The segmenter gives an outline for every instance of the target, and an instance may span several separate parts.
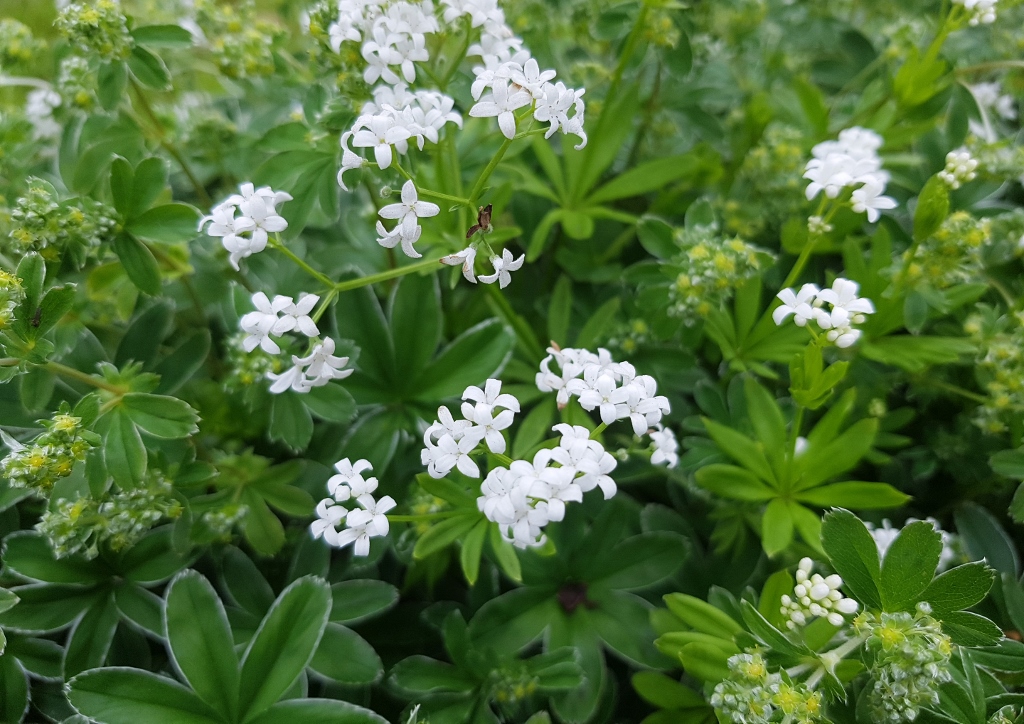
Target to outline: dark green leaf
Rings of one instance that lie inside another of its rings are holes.
[[[858,518],[847,510],[837,509],[828,513],[824,518],[822,526],[822,545],[834,569],[842,578],[847,589],[860,601],[870,607],[881,608],[882,602],[878,587],[881,579],[879,558],[876,543],[868,530]]]
[[[879,588],[885,611],[897,611],[913,607],[932,579],[942,551],[942,537],[930,522],[918,521],[904,527],[888,549],[881,567]]]
[[[333,422],[345,423],[350,422],[356,413],[356,404],[351,394],[340,384],[329,383],[329,384],[312,388],[309,392],[302,396],[302,400],[313,415],[321,419]]]
[[[342,625],[335,623],[328,623],[315,653],[309,665],[317,673],[332,680],[351,685],[366,685],[376,682],[383,673],[383,664],[371,645],[356,633]]]
[[[132,392],[124,395],[122,399],[122,408],[127,416],[143,431],[155,437],[170,439],[180,439],[198,432],[198,414],[185,401],[169,396]]]
[[[302,450],[308,445],[313,433],[313,421],[310,413],[303,401],[302,396],[289,390],[272,396],[271,413],[271,422],[269,430],[270,439],[283,442],[294,451]]]
[[[114,249],[128,277],[139,290],[151,295],[155,296],[160,294],[162,285],[159,266],[151,251],[141,241],[126,233],[120,233],[114,241]]]
[[[112,595],[108,591],[97,605],[92,606],[76,623],[70,634],[64,654],[63,668],[64,678],[69,679],[83,671],[100,667],[104,663],[119,620],[118,611]]]
[[[147,468],[147,452],[138,430],[126,411],[120,408],[115,408],[108,414],[110,417],[109,426],[104,439],[104,462],[108,471],[118,485],[124,489],[133,489],[141,483]]]
[[[336,623],[355,624],[381,614],[393,607],[398,602],[399,594],[395,587],[383,581],[367,579],[345,581],[332,585],[331,590],[333,602],[329,619]]]
[[[192,34],[184,28],[174,24],[158,24],[154,25],[146,25],[134,28],[131,33],[135,41],[140,44],[155,47],[188,47],[192,45]]]
[[[99,561],[91,561],[78,556],[70,556],[60,559],[56,558],[49,543],[42,535],[29,531],[21,531],[10,534],[4,539],[3,558],[6,568],[15,573],[28,579],[53,583],[95,583],[103,580],[110,574]]]
[[[248,723],[251,724],[387,724],[386,720],[369,710],[347,702],[331,699],[322,699],[310,698],[285,701],[276,704]]]
[[[198,235],[197,229],[198,215],[193,207],[179,203],[171,203],[152,208],[131,220],[125,229],[138,238],[154,242],[171,244],[189,241]]]
[[[956,567],[937,576],[919,596],[919,600],[927,602],[937,615],[969,608],[977,604],[985,598],[995,579],[994,571],[982,562],[975,562]]]
[[[429,402],[461,395],[467,385],[480,384],[500,370],[510,356],[515,339],[514,335],[495,319],[476,325],[459,336],[421,373],[411,388],[417,391],[416,399]]]
[[[128,59],[128,66],[134,76],[144,85],[157,90],[164,90],[170,85],[170,75],[166,66],[160,57],[137,44],[133,49]]]
[[[991,513],[975,503],[968,502],[961,505],[955,512],[956,529],[962,538],[970,554],[973,559],[984,559],[991,566],[1001,573],[1008,573],[1015,576],[1019,575],[1020,563],[1014,544],[997,520]]]
[[[78,711],[95,720],[110,724],[212,724],[220,721],[216,714],[185,687],[164,677],[142,670],[118,667],[111,667],[84,672],[69,682],[69,700]]]

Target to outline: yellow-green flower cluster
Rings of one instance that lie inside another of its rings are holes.
[[[767,265],[766,260],[771,258],[768,253],[738,238],[724,239],[718,236],[710,228],[698,227],[694,229],[684,229],[677,233],[677,242],[683,252],[665,267],[676,275],[669,289],[669,315],[684,318],[685,324],[692,324],[712,311],[721,307],[732,295],[735,288],[755,275]]]
[[[926,285],[936,289],[943,289],[954,286],[978,281],[983,271],[982,250],[990,240],[990,222],[986,219],[979,220],[962,210],[949,216],[935,233],[916,247],[907,270],[907,281],[913,285]]]
[[[97,0],[93,2],[78,2],[69,4],[60,12],[55,23],[57,28],[79,52],[87,56],[95,55],[104,60],[125,60],[129,55],[134,45],[134,41],[128,29],[126,19],[119,4],[113,0]]]
[[[608,346],[620,349],[627,354],[635,353],[639,346],[651,340],[651,328],[643,318],[635,318],[620,326],[615,333],[608,339]]]
[[[539,682],[536,676],[532,675],[522,662],[513,662],[503,668],[492,673],[492,698],[502,708],[513,708],[526,701],[536,693]]]
[[[251,353],[245,353],[241,341],[246,337],[245,333],[239,333],[231,338],[226,346],[226,356],[230,371],[225,380],[225,387],[239,391],[249,389],[258,384],[262,386],[265,382],[267,373],[281,373],[283,366],[281,358],[268,354],[258,347]]]
[[[76,462],[84,460],[89,450],[99,442],[98,435],[82,428],[81,419],[60,411],[51,420],[41,421],[47,429],[28,444],[22,445],[8,438],[5,442],[12,448],[10,453],[0,461],[0,478],[6,478],[12,487],[27,488],[44,498],[57,481],[71,474]]]
[[[978,407],[974,421],[982,429],[991,434],[999,434],[1007,430],[1007,419],[1024,411],[1024,312],[1018,312],[997,318],[995,311],[982,308],[981,313],[970,316],[965,323],[965,330],[977,345],[980,353],[977,365],[978,377],[987,394],[988,401]]]
[[[56,86],[63,102],[68,105],[84,111],[91,111],[96,104],[97,78],[86,59],[80,56],[68,56],[61,63]]]
[[[30,29],[19,21],[9,18],[0,19],[0,69],[8,69],[29,64],[40,51],[44,48],[45,44],[34,38]]]
[[[78,553],[89,559],[95,558],[102,546],[115,552],[132,547],[155,525],[165,519],[175,519],[182,513],[182,505],[174,498],[171,485],[160,474],[154,474],[144,486],[131,490],[114,492],[102,500],[85,497],[61,500],[43,515],[36,529],[48,538],[57,558]]]
[[[11,213],[12,230],[9,235],[8,247],[16,256],[37,250],[47,261],[60,261],[62,252],[72,247],[87,247],[96,246],[110,238],[117,225],[114,211],[101,203],[88,198],[62,202],[53,186],[37,178],[29,178],[26,194],[18,199],[16,207]]]
[[[221,72],[230,77],[239,78],[265,76],[273,73],[275,66],[272,49],[276,41],[282,37],[282,29],[257,18],[255,4],[250,0],[235,4],[223,3],[216,0],[198,0],[195,5],[197,22],[209,40],[209,47],[213,52]]]
[[[944,634],[938,621],[930,616],[930,607],[922,602],[915,614],[904,612],[874,614],[869,612],[862,613],[853,623],[857,633],[866,637],[865,647],[871,655],[869,669],[874,682],[868,694],[868,703],[872,721],[895,723],[914,720],[923,707],[936,705],[939,701],[939,686],[951,679],[950,664],[952,645],[948,636]]]
[[[781,722],[785,724],[811,724],[822,720],[822,698],[820,694],[811,690],[804,684],[792,682],[778,673],[770,673],[763,657],[757,653],[744,653],[731,656],[728,661],[730,676],[715,686],[710,702],[722,720],[736,724],[767,724],[771,722]]]
[[[24,298],[25,293],[20,279],[12,274],[0,269],[0,331],[8,326],[14,317],[14,311]]]
[[[232,536],[232,532],[236,525],[242,522],[248,513],[249,509],[246,505],[235,503],[228,503],[222,507],[207,511],[200,515],[199,521],[205,530],[206,536],[212,541],[229,542]]]
[[[650,12],[643,28],[643,37],[650,44],[657,47],[674,48],[678,45],[681,35],[680,31],[675,22],[671,13],[664,9],[658,8]]]
[[[807,156],[803,132],[789,126],[773,124],[766,130],[762,139],[745,157],[736,178],[733,197],[724,203],[722,209],[725,227],[729,231],[751,239],[768,230],[780,227],[787,219],[802,215],[805,204],[803,174]]]

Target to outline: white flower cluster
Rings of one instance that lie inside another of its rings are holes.
[[[660,423],[662,416],[670,412],[670,405],[666,397],[657,395],[657,382],[649,375],[637,375],[634,366],[627,362],[615,362],[608,350],[601,348],[596,354],[584,349],[550,347],[535,378],[536,386],[543,392],[557,392],[557,404],[563,408],[573,395],[578,396],[581,407],[589,411],[598,410],[603,423],[607,425],[621,419],[630,419],[636,435],[643,435]],[[551,362],[558,364],[559,373],[551,371]]]
[[[543,530],[548,523],[564,519],[566,503],[581,502],[584,493],[600,486],[605,499],[613,497],[618,489],[610,474],[618,464],[599,442],[590,439],[590,432],[585,427],[559,424],[552,428],[562,436],[555,449],[540,449],[531,461],[515,460],[507,467],[498,467],[491,470],[481,485],[481,495],[477,500],[478,507],[488,519],[498,524],[503,537],[518,548],[542,546],[546,540]]]
[[[365,458],[352,463],[347,457],[335,464],[336,474],[327,481],[327,488],[331,496],[322,500],[315,509],[318,519],[311,524],[310,529],[314,539],[322,537],[328,544],[340,548],[353,543],[353,553],[358,556],[368,556],[371,537],[385,536],[389,533],[389,523],[386,513],[397,506],[391,495],[376,500],[372,494],[379,484],[375,477],[363,478],[362,471],[372,471],[372,466]],[[360,508],[349,509],[340,504],[355,500]],[[344,521],[345,529],[339,529]]]
[[[502,250],[502,256],[492,255],[490,261],[494,270],[492,274],[476,276],[474,268],[477,250],[474,244],[459,252],[440,259],[441,263],[451,266],[462,266],[463,276],[469,281],[476,284],[478,280],[484,283],[491,284],[497,281],[500,288],[505,288],[511,281],[511,272],[521,268],[525,260],[525,253],[516,259],[510,250],[506,248]]]
[[[252,183],[243,183],[240,187],[240,194],[235,194],[212,208],[210,213],[199,221],[199,232],[209,224],[205,232],[212,237],[220,237],[224,247],[229,253],[230,262],[235,269],[239,270],[239,261],[265,249],[268,242],[268,234],[285,230],[288,222],[276,212],[278,205],[293,198],[284,191],[274,191],[269,187],[255,188]]]
[[[54,140],[61,135],[62,127],[53,117],[54,110],[62,105],[61,95],[49,88],[38,88],[28,93],[24,111],[26,118],[33,126],[33,137],[37,140]]]
[[[942,549],[938,565],[938,570],[946,570],[958,557],[957,546],[958,542],[956,535],[943,530],[937,520],[933,518],[926,518],[925,521],[931,523],[935,530],[940,533],[942,541]],[[903,528],[894,528],[888,519],[884,519],[878,528],[869,522],[865,523],[875,541],[880,560],[884,558],[888,549],[901,532]],[[919,520],[915,518],[908,518],[904,525],[908,525]]]
[[[945,168],[936,175],[952,190],[959,189],[963,183],[970,182],[976,178],[976,170],[978,166],[978,161],[974,159],[966,148],[962,148],[947,153]]]
[[[981,83],[968,87],[980,108],[987,110],[990,109],[1004,120],[1014,120],[1018,117],[1014,97],[1002,93],[1002,86],[997,82]]]
[[[455,420],[449,409],[443,406],[438,409],[438,420],[432,423],[424,432],[424,448],[421,452],[421,461],[433,478],[442,478],[455,468],[468,477],[480,478],[480,469],[471,457],[481,442],[485,442],[489,450],[495,454],[503,454],[507,447],[502,431],[510,427],[520,408],[519,402],[513,395],[501,393],[501,381],[494,379],[488,379],[483,390],[475,386],[467,387],[463,394],[461,410],[464,419]]]
[[[843,583],[842,578],[836,573],[823,578],[820,574],[812,573],[813,561],[806,557],[800,560],[795,576],[796,582],[792,596],[783,595],[781,599],[781,613],[788,618],[787,627],[793,629],[805,625],[810,618],[825,617],[833,626],[842,626],[846,620],[842,616],[856,613],[859,604],[854,600],[844,597],[840,589]]]
[[[996,8],[998,0],[952,0],[956,4],[962,5],[971,15],[969,22],[970,25],[975,26],[982,24],[990,24],[994,22],[996,18]]]
[[[853,127],[840,132],[838,141],[828,141],[817,144],[812,150],[813,157],[806,165],[803,177],[811,181],[806,190],[807,200],[815,198],[823,190],[829,199],[836,199],[845,188],[853,188],[851,198],[853,211],[866,214],[869,222],[876,222],[880,216],[879,211],[895,208],[897,203],[891,198],[883,195],[889,179],[889,174],[882,169],[882,162],[876,151],[883,145],[883,138],[873,131],[857,127]]]
[[[875,310],[871,300],[858,297],[859,286],[856,282],[843,278],[836,278],[831,288],[819,289],[815,284],[804,284],[797,293],[790,289],[784,289],[776,295],[783,303],[773,311],[773,320],[780,326],[789,315],[793,315],[795,324],[805,326],[812,318],[819,327],[827,332],[826,339],[840,348],[851,347],[862,334],[852,325],[864,323],[866,314],[872,314]],[[824,304],[830,305],[830,311],[824,308]]]
[[[318,327],[309,315],[319,299],[318,295],[302,294],[297,302],[290,296],[277,295],[271,301],[264,292],[257,292],[251,297],[256,310],[243,315],[240,321],[240,327],[247,335],[242,342],[243,349],[249,353],[258,346],[269,354],[281,354],[281,348],[270,336],[280,336],[296,330],[307,337],[313,338],[319,335]],[[292,356],[292,367],[282,374],[266,373],[271,382],[270,392],[278,394],[288,389],[304,394],[314,387],[324,386],[334,379],[343,379],[352,374],[352,370],[343,369],[350,358],[333,356],[336,346],[334,340],[328,337],[314,346],[306,357]]]

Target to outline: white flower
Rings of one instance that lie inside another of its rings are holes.
[[[269,392],[273,394],[279,394],[289,389],[299,393],[307,393],[310,388],[306,380],[303,366],[298,364],[294,364],[284,372],[280,374],[272,372],[267,372],[267,378],[274,382],[269,388]]]
[[[435,478],[442,478],[455,467],[467,477],[479,478],[480,474],[478,466],[471,458],[471,454],[476,448],[483,437],[484,432],[478,428],[468,428],[457,442],[451,435],[445,434],[438,441],[436,447],[426,447],[421,454],[421,458],[428,467],[429,474]]]
[[[340,144],[343,150],[342,166],[338,173],[338,182],[342,189],[349,191],[343,180],[343,175],[346,171],[358,169],[368,164],[366,160],[348,148],[347,143],[353,134],[350,130],[341,135]]]
[[[879,528],[869,522],[865,522],[876,544],[880,560],[884,558],[889,548],[901,532],[903,528],[894,528],[889,520],[885,518]],[[936,531],[940,533],[942,541],[942,549],[937,569],[941,571],[947,569],[958,557],[956,536],[942,529],[939,523],[936,519],[929,517],[924,520],[931,524]],[[917,522],[918,518],[909,518],[905,521],[904,526]]]
[[[516,135],[516,124],[515,111],[531,103],[533,99],[528,92],[521,90],[510,91],[509,85],[503,81],[496,81],[492,86],[492,92],[490,96],[486,96],[472,107],[469,114],[473,117],[497,117],[500,130],[506,138],[511,139]]]
[[[353,553],[358,556],[365,556],[369,555],[370,538],[387,535],[389,528],[389,523],[385,513],[396,506],[395,501],[389,496],[385,496],[379,501],[375,501],[371,494],[359,495],[358,502],[364,509],[356,509],[349,512],[346,519],[347,528],[339,532],[328,541],[339,548],[354,543]]]
[[[47,88],[41,88],[30,91],[27,96],[24,114],[33,126],[33,137],[38,140],[50,140],[58,138],[61,133],[61,126],[53,117],[53,111],[61,105],[62,101],[60,95],[51,89]]]
[[[875,177],[870,177],[864,181],[863,185],[852,192],[852,210],[858,213],[866,213],[869,222],[873,223],[877,221],[880,215],[878,210],[886,210],[895,208],[897,204],[895,200],[890,197],[882,195],[885,189],[885,184]]]
[[[447,256],[440,259],[441,263],[451,266],[462,266],[462,272],[464,277],[472,283],[476,283],[477,281],[474,269],[475,260],[477,252],[475,247],[471,246],[459,252]]]
[[[415,184],[410,180],[403,185],[401,193],[401,202],[388,205],[380,209],[379,214],[382,218],[399,220],[399,224],[402,228],[402,233],[411,236],[414,232],[417,226],[419,218],[428,218],[438,215],[440,208],[435,204],[419,200]]]
[[[510,410],[503,410],[495,416],[493,406],[481,402],[474,406],[467,402],[462,405],[463,416],[475,425],[477,430],[481,431],[484,435],[484,439],[491,452],[497,454],[503,454],[506,449],[506,442],[501,432],[511,426],[514,419],[514,413]]]
[[[289,297],[289,304],[281,310],[283,314],[282,322],[285,326],[290,325],[286,331],[297,329],[308,337],[316,337],[319,333],[318,328],[309,315],[313,308],[319,300],[319,296],[305,293],[300,295],[299,302],[292,303]]]
[[[525,254],[521,255],[518,259],[514,259],[512,252],[508,248],[504,248],[502,253],[502,257],[492,256],[490,261],[494,269],[493,274],[479,276],[480,281],[489,284],[499,280],[499,288],[505,288],[511,281],[510,271],[515,271],[521,268],[525,260]]]
[[[820,291],[815,284],[804,284],[796,294],[790,289],[783,289],[776,296],[784,303],[773,311],[773,319],[778,326],[791,314],[794,314],[794,322],[799,326],[804,326],[813,315],[813,311],[810,305]]]
[[[1002,94],[1002,89],[999,83],[993,82],[968,86],[979,106],[984,109],[991,109],[999,116],[1005,120],[1014,120],[1018,117],[1012,96]]]
[[[572,393],[569,384],[583,373],[583,366],[566,358],[555,350],[549,349],[550,354],[541,361],[540,370],[535,376],[535,383],[538,389],[543,392],[557,392],[556,403],[561,410],[568,402]],[[560,368],[560,374],[556,374],[550,370],[550,363],[556,360],[556,354]]]
[[[337,528],[349,512],[344,506],[336,505],[334,500],[330,498],[325,498],[316,506],[316,512],[318,519],[311,523],[310,528],[311,534],[314,539],[325,537],[328,531],[333,535],[337,533]]]
[[[817,293],[817,300],[831,304],[835,308],[841,308],[849,314],[853,322],[861,324],[864,320],[861,315],[874,313],[875,309],[872,303],[869,299],[858,297],[859,285],[851,280],[839,277],[834,280],[831,289],[823,289]]]
[[[362,125],[369,127],[357,130],[352,140],[353,146],[361,148],[373,148],[378,168],[385,169],[391,166],[393,158],[392,145],[405,141],[413,134],[403,126],[397,125],[395,120],[391,115],[381,114],[362,119]]]
[[[280,354],[280,347],[268,335],[280,336],[294,327],[296,321],[290,317],[281,318],[277,316],[286,308],[292,305],[292,298],[283,296],[276,296],[272,303],[264,292],[257,292],[252,297],[252,301],[257,310],[246,314],[240,319],[240,328],[249,334],[243,341],[243,347],[246,352],[251,352],[256,346],[260,346],[264,351],[270,354]]]
[[[362,474],[363,470],[372,471],[372,465],[365,459],[358,460],[353,464],[348,457],[335,463],[335,469],[337,473],[327,480],[327,490],[337,501],[342,502],[361,495],[374,492],[377,487],[377,479],[373,477],[365,479]]]
[[[959,149],[948,153],[946,157],[946,167],[936,175],[953,190],[959,189],[962,184],[973,180],[977,177],[976,170],[979,162],[974,159],[966,149]]]
[[[277,205],[287,201],[292,200],[292,196],[286,192],[273,190],[267,186],[256,189],[250,181],[240,185],[239,189],[240,193],[231,196],[222,204],[237,206],[244,216],[251,216],[249,206],[252,201],[257,199],[262,202],[267,214],[271,215],[275,214]]]
[[[997,0],[954,0],[955,3],[961,5],[972,14],[968,23],[973,26],[981,24],[990,24],[994,22],[996,18],[996,10]]]
[[[589,411],[599,409],[601,420],[606,425],[613,423],[618,418],[617,406],[627,401],[628,391],[617,387],[615,380],[611,375],[603,374],[589,374],[598,368],[590,368],[585,373],[585,378],[588,388],[581,391],[579,398],[580,406]]]
[[[337,357],[333,355],[336,345],[332,338],[328,337],[313,348],[309,355],[305,357],[293,357],[293,362],[304,367],[308,385],[312,387],[319,387],[327,384],[332,380],[345,379],[355,371],[351,369],[343,369],[349,361],[349,357]]]
[[[405,234],[405,228],[401,225],[396,225],[393,230],[389,231],[385,228],[381,222],[377,220],[376,229],[379,235],[377,241],[382,247],[389,248],[393,248],[400,243],[405,254],[412,258],[421,258],[422,256],[413,246],[419,239],[422,233],[422,227],[417,225],[414,229],[412,234]]]
[[[535,99],[542,97],[544,85],[550,82],[556,75],[556,71],[552,70],[540,71],[538,63],[535,59],[531,58],[519,69],[514,69],[511,73],[511,80],[517,85],[530,92]]]
[[[670,469],[675,468],[678,464],[678,444],[675,436],[673,432],[670,428],[665,427],[659,423],[654,430],[650,434],[654,449],[651,458],[651,464],[658,465],[663,463]]]
[[[484,404],[490,407],[501,407],[516,413],[520,411],[520,403],[516,397],[507,393],[500,393],[502,381],[495,379],[488,379],[483,390],[476,386],[469,386],[464,391],[462,399]]]

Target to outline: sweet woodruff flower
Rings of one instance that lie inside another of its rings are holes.
[[[955,4],[961,5],[970,13],[969,24],[973,26],[981,24],[990,24],[994,22],[996,18],[996,7],[999,0],[953,0]]]
[[[511,272],[516,271],[521,268],[525,260],[525,254],[516,259],[508,248],[502,250],[502,257],[492,256],[490,261],[494,269],[492,274],[478,276],[480,281],[489,284],[499,281],[499,288],[505,288],[511,281]]]
[[[273,382],[269,389],[272,394],[279,394],[289,389],[299,393],[307,393],[313,388],[323,386],[334,380],[345,379],[353,373],[353,369],[344,369],[349,361],[349,357],[337,357],[333,355],[336,345],[332,338],[328,337],[315,346],[306,357],[292,356],[292,367],[280,374],[267,371],[267,378]]]
[[[791,313],[797,326],[804,326],[811,318],[826,334],[826,339],[840,348],[851,347],[859,338],[862,332],[852,326],[866,321],[865,315],[874,313],[875,309],[871,300],[858,297],[859,286],[854,282],[843,278],[837,278],[834,282],[832,288],[820,290],[813,284],[805,284],[798,293],[788,289],[781,290],[777,296],[784,303],[773,311],[773,320],[780,326]],[[824,303],[830,305],[830,311],[823,308]]]
[[[470,117],[497,117],[499,128],[506,138],[511,139],[516,135],[516,124],[515,111],[531,103],[533,99],[531,95],[524,90],[511,89],[505,81],[495,81],[492,85],[492,93],[484,97],[470,109]]]
[[[825,577],[813,572],[813,561],[809,558],[802,558],[795,575],[796,581],[792,595],[783,595],[781,599],[781,613],[787,617],[786,627],[793,629],[805,625],[811,618],[824,617],[835,626],[842,626],[846,620],[842,616],[856,613],[858,605],[855,600],[844,597],[839,589],[842,585],[842,578],[835,574]]]
[[[418,219],[436,216],[439,212],[439,208],[436,204],[419,200],[414,183],[410,180],[403,185],[401,195],[401,202],[385,206],[378,211],[379,215],[385,219],[397,220],[398,224],[391,231],[387,231],[381,222],[377,222],[377,230],[380,235],[377,242],[388,249],[400,243],[406,256],[419,259],[422,255],[414,249],[413,244],[421,237],[422,229],[418,223]]]
[[[327,487],[332,496],[321,501],[316,508],[317,519],[311,524],[310,529],[313,538],[323,538],[329,545],[340,548],[352,544],[354,555],[368,556],[371,538],[386,536],[390,528],[386,514],[397,505],[391,496],[385,496],[378,500],[371,494],[377,489],[377,478],[363,478],[362,472],[373,468],[367,460],[358,460],[354,464],[347,458],[335,463],[335,469],[339,472],[328,480]],[[352,500],[360,507],[350,509],[340,504]]]
[[[255,188],[251,182],[240,185],[240,193],[231,196],[211,209],[211,213],[200,220],[198,228],[209,236],[221,238],[223,247],[229,252],[229,261],[235,269],[239,270],[239,261],[265,249],[269,239],[269,234],[286,230],[288,223],[277,211],[277,205],[293,199],[287,192],[275,191],[268,187]]]
[[[961,148],[947,154],[945,168],[936,175],[951,189],[956,190],[964,183],[970,182],[976,178],[976,170],[979,162],[973,158],[967,149]]]
[[[809,201],[823,191],[828,198],[835,200],[846,187],[852,189],[852,207],[855,212],[866,214],[870,223],[878,220],[880,211],[895,208],[897,203],[891,198],[883,195],[890,176],[882,168],[882,162],[876,153],[883,143],[882,137],[870,130],[854,127],[840,132],[838,141],[826,141],[815,146],[812,150],[813,158],[807,163],[804,175],[810,182],[805,192]]]
[[[277,295],[272,302],[264,292],[257,292],[251,297],[256,310],[243,316],[240,321],[240,328],[249,335],[243,340],[243,347],[248,353],[259,346],[268,354],[280,354],[280,347],[269,336],[280,336],[296,329],[309,337],[318,335],[318,329],[308,314],[319,299],[317,295],[303,294],[296,304],[290,296]]]
[[[463,275],[466,279],[472,283],[477,283],[474,267],[477,252],[475,246],[471,246],[461,251],[442,258],[441,263],[451,266],[461,266]]]
[[[674,432],[669,428],[665,427],[659,423],[650,434],[653,445],[653,451],[650,462],[655,465],[664,464],[671,469],[677,467],[679,461],[678,454],[678,444]]]

